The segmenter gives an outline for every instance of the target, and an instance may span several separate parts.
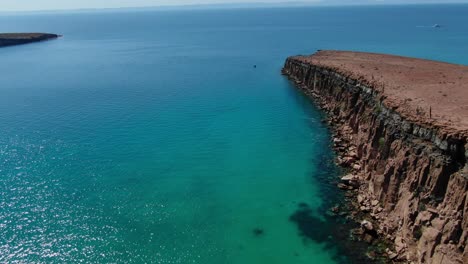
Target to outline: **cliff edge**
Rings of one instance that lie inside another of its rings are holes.
[[[380,237],[392,241],[393,247],[386,250],[389,259],[396,262],[431,263],[468,263],[468,198],[468,93],[468,67],[440,62],[381,54],[340,51],[320,51],[311,56],[297,56],[288,58],[282,72],[295,81],[299,88],[316,99],[318,105],[329,113],[329,122],[335,131],[334,146],[338,153],[337,163],[349,169],[349,173],[341,180],[349,186],[342,188],[355,192],[356,208],[367,214],[362,229],[375,229]]]
[[[53,39],[60,37],[60,36],[56,34],[42,33],[1,33],[0,36],[0,47],[24,44],[36,42]]]

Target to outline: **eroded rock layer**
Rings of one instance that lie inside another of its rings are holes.
[[[468,67],[437,62],[385,55],[353,52],[321,51],[311,56],[288,57],[282,72],[295,81],[298,87],[316,99],[318,104],[329,113],[329,118],[337,133],[336,142],[344,142],[345,147],[339,153],[338,163],[349,168],[351,175],[346,176],[356,182],[359,191],[356,199],[362,211],[368,212],[380,236],[393,242],[394,247],[387,253],[393,261],[421,263],[468,263],[468,250],[466,246],[468,239],[468,166],[466,162],[468,158],[467,132],[468,116],[464,113],[468,108],[468,84],[455,86],[468,78]],[[446,103],[451,97],[447,85],[453,85],[456,94],[452,102],[459,105],[430,105],[436,102]],[[440,75],[430,76],[433,69],[457,80],[441,79]],[[445,98],[440,100],[432,95],[431,91]],[[414,76],[414,85],[410,82]],[[454,116],[449,122],[448,117]],[[412,68],[405,71],[405,67]]]

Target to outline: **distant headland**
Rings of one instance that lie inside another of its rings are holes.
[[[60,35],[47,33],[0,33],[0,47],[25,44],[42,41],[53,39],[60,37]]]

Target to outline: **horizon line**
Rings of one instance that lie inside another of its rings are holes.
[[[185,5],[177,4],[138,6],[108,7],[94,7],[72,8],[48,9],[26,10],[12,10],[0,11],[0,14],[23,13],[49,13],[72,12],[85,12],[108,11],[118,11],[131,10],[135,11],[154,10],[180,10],[195,9],[199,10],[206,9],[238,9],[261,8],[297,7],[327,7],[374,6],[396,6],[419,5],[443,5],[464,4],[468,4],[468,2],[450,1],[442,3],[436,2],[404,3],[387,3],[384,1],[380,1],[365,3],[346,3],[338,4],[338,3],[310,2],[296,1],[298,2],[290,2],[272,3],[264,2],[242,3],[231,2],[231,3],[199,4],[189,4]]]

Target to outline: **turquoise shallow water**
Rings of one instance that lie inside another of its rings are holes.
[[[336,176],[329,144],[329,135],[319,111],[280,75],[280,68],[288,55],[313,53],[317,49],[340,49],[385,52],[468,64],[468,5],[435,6],[265,9],[67,13],[12,15],[0,15],[0,31],[42,31],[63,34],[62,39],[35,44],[0,49],[0,262],[19,263],[27,262],[58,263],[69,262],[238,263],[333,263],[358,261],[341,247],[343,241],[335,234],[341,231],[325,217],[324,210],[341,198],[328,179]],[[289,218],[297,212],[310,216],[302,230],[314,234],[308,237],[301,236],[298,225]],[[438,29],[429,27],[436,23],[444,26]]]

